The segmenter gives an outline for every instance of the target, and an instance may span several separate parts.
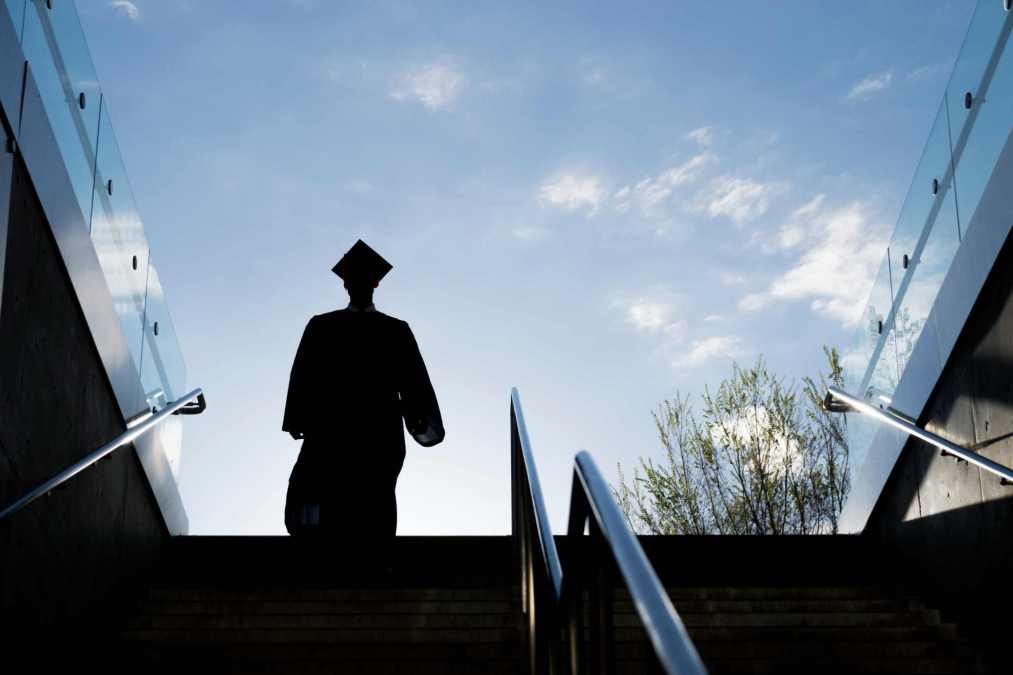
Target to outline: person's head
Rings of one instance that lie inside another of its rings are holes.
[[[350,302],[357,307],[367,307],[373,303],[373,297],[374,291],[378,286],[378,282],[370,282],[367,280],[357,280],[351,281],[347,279],[344,282],[344,287],[348,293]]]
[[[390,264],[361,240],[358,240],[332,269],[342,279],[352,304],[358,307],[368,307],[373,301],[373,294],[380,281],[392,268]]]

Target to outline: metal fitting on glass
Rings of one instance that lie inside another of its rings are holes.
[[[971,92],[965,92],[964,103],[965,109],[971,109],[973,102],[973,97]]]
[[[883,330],[883,321],[881,320],[877,320],[877,334],[882,334]]]
[[[78,100],[79,106],[82,110],[85,109],[86,105],[86,96],[84,92],[80,92]]]
[[[53,6],[53,1],[51,0],[47,0],[46,3],[47,9],[52,10]]]
[[[908,255],[907,254],[903,254],[902,259],[902,268],[906,270],[909,266],[910,260]]]
[[[113,181],[114,180],[110,179],[107,182],[107,193],[111,196],[113,192]]]
[[[1013,0],[1003,0],[1003,4],[1005,12],[1006,11],[1010,11],[1013,6]]]
[[[153,332],[155,336],[158,336],[159,332],[159,325],[157,321],[156,320],[153,324]]]
[[[138,259],[136,255],[132,255],[132,269],[137,271],[138,267]]]
[[[932,181],[931,190],[932,195],[934,195],[938,194],[939,188],[939,183],[938,179],[934,178]]]

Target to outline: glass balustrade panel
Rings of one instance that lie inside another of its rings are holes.
[[[1010,139],[1013,122],[1013,53],[1007,39],[995,42],[1002,35],[1009,35],[1003,29],[1004,22],[1013,22],[1013,13],[1004,10],[1001,2],[982,2],[976,9],[946,94],[951,111],[951,132],[956,163],[956,201],[962,235],[966,233],[999,157]],[[969,91],[972,95],[969,102],[966,96]]]
[[[141,370],[144,313],[149,251],[148,244],[113,128],[108,109],[103,102],[96,164],[91,237],[138,372]]]
[[[19,41],[21,40],[26,6],[28,0],[5,0],[6,7],[12,24]]]
[[[96,143],[99,124],[101,92],[77,13],[74,2],[54,2],[51,9],[44,0],[30,0],[25,9],[23,48],[66,168],[86,226],[90,221]]]
[[[144,340],[141,369],[141,379],[150,407],[155,410],[161,409],[187,392],[185,366],[171,317],[156,267],[149,261],[144,327]],[[177,476],[182,452],[182,424],[180,416],[173,416],[156,431],[159,441],[173,471]]]

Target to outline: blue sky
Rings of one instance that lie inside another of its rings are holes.
[[[218,0],[78,0],[78,6],[187,362],[189,384],[206,388],[208,413],[188,420],[179,482],[194,534],[283,533],[284,488],[299,446],[279,430],[293,352],[308,318],[348,302],[330,266],[361,236],[396,266],[377,292],[377,307],[412,324],[439,396],[448,440],[429,450],[411,444],[398,489],[400,534],[507,533],[509,526],[509,388],[520,387],[554,528],[564,530],[574,451],[588,448],[609,477],[641,456],[660,455],[650,411],[677,391],[695,395],[762,353],[773,370],[791,379],[816,373],[824,363],[820,346],[848,344],[921,150],[975,3],[964,2],[595,3],[446,3],[253,0],[238,5]]]

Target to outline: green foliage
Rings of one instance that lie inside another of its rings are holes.
[[[810,378],[787,384],[768,371],[761,356],[752,368],[733,367],[732,378],[722,381],[715,392],[704,390],[701,416],[695,415],[686,396],[664,401],[652,414],[666,455],[661,462],[642,458],[628,484],[619,466],[619,487],[613,490],[633,530],[655,534],[816,534],[837,532],[839,516],[849,489],[848,456],[844,416],[824,411],[821,404],[827,384],[841,385],[843,379],[838,351],[824,347],[830,369],[817,382]]]

